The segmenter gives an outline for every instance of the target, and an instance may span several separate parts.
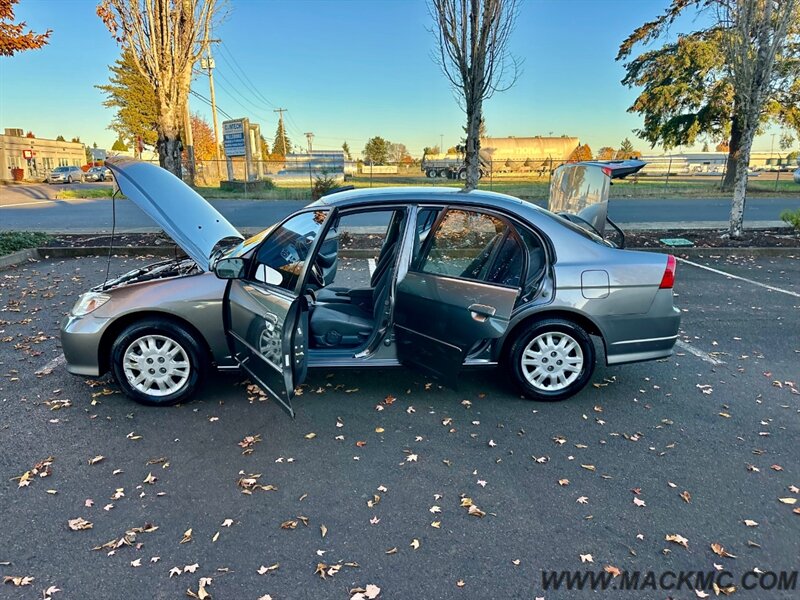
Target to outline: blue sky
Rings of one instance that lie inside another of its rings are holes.
[[[432,57],[434,38],[427,30],[431,23],[424,0],[229,0],[214,36],[223,39],[223,46],[215,48],[217,105],[233,117],[250,117],[270,140],[278,123],[274,107],[287,107],[287,129],[293,142],[305,144],[304,131],[314,131],[316,149],[338,148],[345,139],[356,153],[373,134],[407,145],[412,154],[420,154],[423,146],[438,145],[442,134],[445,147],[459,142],[464,116]],[[571,135],[595,149],[629,137],[645,152],[648,144],[636,140],[632,130],[640,125],[640,117],[626,112],[637,93],[620,85],[624,68],[614,60],[619,44],[635,27],[662,11],[667,1],[521,0],[520,16],[511,43],[511,52],[524,61],[522,74],[514,87],[489,99],[484,108],[489,136]],[[115,136],[107,127],[114,114],[102,106],[103,95],[92,86],[107,82],[109,64],[119,56],[119,48],[95,14],[95,0],[22,0],[16,15],[36,31],[53,28],[51,43],[42,50],[0,59],[0,127],[21,127],[41,137],[80,136],[82,141],[109,148]],[[208,78],[196,77],[192,89],[208,97]],[[193,96],[191,109],[210,119],[210,109]],[[767,135],[757,138],[754,150],[770,150],[771,137]],[[692,25],[693,16],[676,24],[673,35]],[[240,80],[237,64],[247,75]],[[241,80],[252,82],[255,93]]]

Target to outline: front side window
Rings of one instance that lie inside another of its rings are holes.
[[[493,274],[493,267],[497,254],[502,251],[509,229],[507,223],[496,216],[471,210],[450,209],[440,223],[419,266],[419,270],[427,273],[487,281],[491,281],[495,277],[501,277],[501,273]],[[512,243],[504,253],[510,257],[519,253]],[[512,263],[511,258],[506,258],[505,263]],[[502,279],[508,279],[504,274]]]
[[[254,279],[292,291],[296,285],[312,246],[317,237],[328,214],[325,209],[297,214],[284,222],[271,233],[257,251],[255,260]]]

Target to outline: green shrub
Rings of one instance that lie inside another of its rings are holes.
[[[780,214],[780,218],[799,233],[800,233],[800,209],[795,211],[785,210]]]
[[[40,232],[0,232],[0,255],[6,255],[21,250],[41,246],[52,238],[48,235]]]
[[[339,186],[339,182],[334,178],[324,173],[316,177],[312,190],[312,200],[316,200],[326,195]]]

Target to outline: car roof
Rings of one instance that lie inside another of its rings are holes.
[[[460,204],[467,205],[472,204],[498,208],[517,213],[521,206],[530,207],[534,205],[509,195],[483,190],[475,190],[463,193],[462,188],[454,187],[408,187],[392,187],[366,188],[336,192],[323,197],[310,206],[335,206],[341,209],[353,206],[365,206],[388,203],[434,203],[456,205]]]

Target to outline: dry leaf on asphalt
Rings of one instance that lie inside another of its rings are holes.
[[[725,550],[723,546],[717,543],[712,543],[711,548],[714,553],[720,556],[730,558],[736,558],[736,556],[731,554]]]
[[[76,518],[68,521],[68,526],[70,530],[76,531],[90,529],[94,526],[92,523],[81,518]]]
[[[672,542],[683,546],[688,549],[688,539],[684,537],[679,534],[667,534],[665,537],[666,541]]]
[[[183,536],[179,543],[182,544],[188,543],[192,541],[192,529],[190,528],[184,532]]]

